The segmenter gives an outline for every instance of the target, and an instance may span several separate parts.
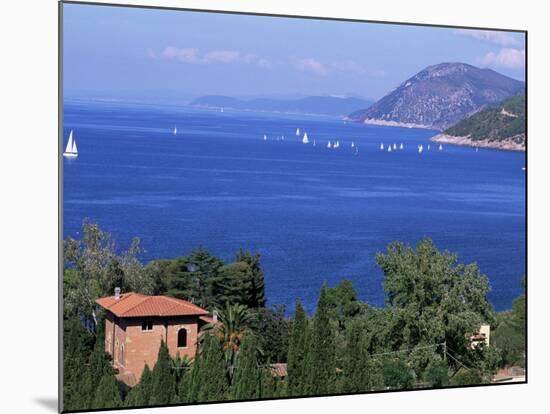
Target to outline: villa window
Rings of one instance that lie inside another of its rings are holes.
[[[153,323],[151,320],[147,320],[142,322],[142,331],[152,331],[153,329]]]
[[[184,328],[183,328],[178,331],[178,337],[177,346],[178,348],[182,348],[187,347],[187,330]]]

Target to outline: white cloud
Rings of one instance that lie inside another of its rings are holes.
[[[479,63],[488,66],[493,66],[509,68],[520,68],[524,67],[525,63],[525,49],[506,48],[502,48],[498,53],[490,52],[486,54],[486,55],[479,59]]]
[[[206,63],[218,62],[223,63],[233,63],[239,61],[241,57],[241,53],[239,51],[229,50],[222,50],[220,51],[214,51],[206,53],[203,58]]]
[[[490,43],[497,44],[504,47],[515,46],[519,46],[519,41],[508,32],[494,31],[479,30],[467,29],[458,29],[455,33],[465,36],[470,37],[484,41]]]
[[[237,50],[216,50],[203,53],[197,48],[180,48],[173,46],[167,46],[158,57],[152,49],[147,49],[147,57],[155,59],[160,58],[168,60],[173,60],[189,64],[206,64],[217,63],[226,64],[239,63],[252,64],[262,68],[268,68],[272,66],[268,60],[253,54],[244,54]]]
[[[304,58],[300,59],[295,59],[293,63],[295,67],[301,70],[306,71],[310,71],[319,75],[324,76],[328,74],[328,71],[325,65],[319,61],[313,58]]]
[[[330,65],[337,70],[347,72],[352,72],[362,74],[367,72],[367,69],[353,60],[346,60],[342,61],[334,62]]]

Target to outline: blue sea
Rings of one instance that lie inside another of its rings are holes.
[[[64,144],[73,128],[79,152],[78,159],[64,159],[64,235],[80,239],[83,220],[88,217],[114,236],[118,249],[125,250],[135,235],[139,237],[145,250],[141,257],[144,263],[154,259],[185,255],[200,245],[229,263],[241,247],[261,254],[269,304],[286,304],[292,312],[295,301],[300,299],[310,313],[314,308],[323,281],[334,287],[343,278],[351,279],[361,299],[380,307],[384,302],[381,272],[375,262],[375,255],[396,239],[415,245],[422,237],[430,237],[439,248],[456,252],[463,263],[477,262],[482,272],[488,276],[492,287],[489,298],[496,310],[510,309],[513,299],[522,292],[521,281],[525,266],[525,154],[445,145],[441,152],[432,142],[430,152],[425,149],[435,131],[362,125],[328,117],[249,112],[107,102],[64,101]],[[390,152],[379,150],[380,143],[404,145],[404,149]],[[308,133],[311,144],[305,146],[295,134],[296,127]],[[339,149],[327,149],[327,141],[339,139]],[[419,155],[416,145],[423,143],[425,151]],[[355,142],[359,153],[354,154],[351,143]],[[179,133],[171,133],[175,125]]]

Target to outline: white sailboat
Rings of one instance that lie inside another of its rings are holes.
[[[442,151],[443,149],[442,145],[440,143],[439,147],[439,151]]]
[[[333,148],[339,148],[340,144],[339,145],[339,140],[337,140],[335,144],[334,143]]]
[[[328,141],[327,146],[327,148],[332,148],[331,141]]]
[[[176,135],[177,133],[177,127],[175,126],[173,130],[173,135]]]
[[[224,111],[223,106],[220,110],[221,113],[225,112]]]
[[[296,130],[296,134],[295,132],[296,136],[298,136],[300,135],[300,130],[298,127]]]
[[[284,141],[284,134],[281,138],[282,141]]]
[[[403,143],[401,143],[399,149],[402,150],[404,149]]]
[[[267,137],[264,133],[263,140],[266,141],[267,141]]]
[[[389,145],[387,150],[388,152],[392,152],[392,148],[391,145]]]
[[[384,150],[384,145],[382,142],[380,145],[380,150]]]
[[[69,136],[68,142],[64,153],[63,154],[64,157],[73,157],[73,158],[78,156],[78,152],[76,144],[76,140],[73,137],[73,130],[71,130]]]
[[[427,149],[429,152],[430,148],[430,144],[427,145]]]
[[[352,140],[351,147],[354,148],[355,146],[355,145],[353,141]]]
[[[303,137],[302,142],[304,144],[309,144],[309,140],[307,134],[307,132],[305,132]]]
[[[397,146],[394,142],[393,146],[393,150],[396,150],[397,148]]]
[[[418,148],[418,152],[421,153],[423,152],[423,146],[421,143]]]

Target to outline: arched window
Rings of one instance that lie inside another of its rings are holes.
[[[125,363],[124,345],[122,344],[120,347],[119,352],[119,356],[118,360],[119,364],[123,365],[124,367]]]
[[[187,331],[185,328],[181,328],[178,332],[178,336],[177,347],[180,348],[187,347]]]

